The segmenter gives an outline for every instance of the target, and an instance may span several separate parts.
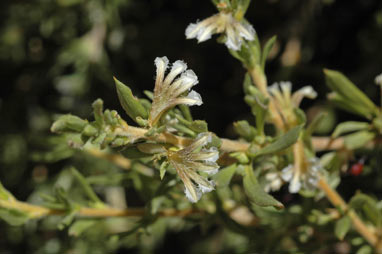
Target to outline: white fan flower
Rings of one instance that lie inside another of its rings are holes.
[[[153,99],[151,110],[149,116],[149,125],[154,126],[160,120],[161,116],[174,106],[181,104],[189,105],[189,106],[202,104],[201,96],[196,91],[190,91],[191,88],[198,83],[198,79],[195,73],[191,70],[187,70],[187,64],[180,60],[174,62],[169,73],[165,76],[166,71],[168,67],[169,61],[166,57],[158,57],[155,59],[156,71],[156,78]],[[188,95],[183,95],[188,91]]]
[[[178,151],[168,151],[168,159],[171,165],[176,169],[177,173],[183,182],[185,187],[185,195],[190,201],[194,203],[198,201],[203,193],[206,193],[214,190],[215,183],[206,177],[201,176],[198,172],[204,172],[210,175],[217,174],[219,166],[216,162],[219,156],[218,150],[214,147],[208,149],[204,148],[211,140],[212,138],[210,133],[200,133],[196,140],[188,146]]]
[[[321,166],[318,158],[313,158],[309,160],[308,165],[305,172],[300,172],[294,169],[293,165],[289,165],[282,170],[281,176],[284,181],[289,182],[289,193],[298,193],[300,190],[302,188],[310,190],[316,188],[319,177],[320,171],[324,169]]]
[[[236,20],[231,13],[221,12],[199,22],[195,23],[191,23],[186,29],[185,34],[187,39],[197,38],[199,43],[210,39],[213,34],[225,33],[227,38],[225,43],[228,48],[234,50],[240,50],[242,44],[244,40],[251,41],[255,39],[255,30],[249,23],[244,20],[240,21]]]

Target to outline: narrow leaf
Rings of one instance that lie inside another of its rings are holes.
[[[125,85],[114,77],[114,80],[116,85],[118,97],[121,104],[126,113],[127,113],[135,122],[137,117],[142,117],[140,118],[147,119],[148,117],[148,113],[144,106],[141,103],[137,98],[133,96],[131,89],[127,86]]]
[[[377,112],[377,108],[375,104],[355,85],[345,76],[341,73],[337,71],[325,69],[324,70],[327,85],[334,91],[345,98],[366,108],[370,114],[374,114]]]
[[[270,195],[263,190],[263,189],[258,182],[255,176],[251,167],[247,166],[245,170],[246,174],[243,178],[244,188],[247,195],[251,202],[259,206],[265,207],[266,206],[273,206],[278,209],[280,209],[284,208],[283,204],[278,201]]]
[[[80,172],[73,167],[72,166],[71,171],[72,173],[77,180],[89,199],[96,203],[102,204],[102,202],[98,197],[93,190],[90,185]]]
[[[264,148],[255,153],[254,156],[257,156],[262,155],[275,153],[285,149],[294,144],[297,140],[301,131],[303,126],[301,125],[300,125],[290,130],[286,133],[283,135],[279,137],[275,141]]]
[[[23,224],[26,223],[29,219],[30,218],[28,214],[19,210],[13,209],[2,208],[0,204],[0,219],[4,220],[6,222],[10,225],[14,226],[18,226]]]
[[[214,181],[215,179],[216,184],[219,188],[221,187],[225,187],[229,185],[232,178],[235,172],[237,167],[236,164],[233,164],[223,169],[219,170],[219,172],[213,176]]]
[[[273,36],[267,41],[263,49],[261,57],[261,67],[264,71],[265,67],[265,63],[267,58],[269,54],[269,53],[273,47],[274,43],[276,42],[277,36]]]
[[[344,216],[336,222],[335,227],[335,235],[336,235],[338,239],[343,240],[349,230],[351,226],[351,220],[348,216]]]
[[[80,221],[75,221],[70,227],[68,231],[68,233],[69,235],[78,237],[85,231],[92,226],[98,221],[94,220],[78,220]]]
[[[332,135],[333,138],[335,138],[345,133],[363,130],[367,129],[369,127],[369,123],[365,122],[347,121],[349,122],[346,122],[338,124],[334,131]]]
[[[365,145],[375,137],[375,133],[374,133],[367,131],[360,131],[355,133],[344,136],[344,142],[345,146],[349,149],[356,149],[364,147]]]

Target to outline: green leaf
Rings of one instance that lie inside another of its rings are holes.
[[[4,220],[4,221],[13,226],[17,226],[25,224],[29,219],[29,214],[26,213],[19,210],[13,209],[9,209],[0,207],[0,219]]]
[[[255,128],[250,125],[247,121],[243,120],[242,121],[234,122],[233,125],[236,132],[238,134],[246,140],[250,142],[251,141],[253,140],[256,134],[257,133]]]
[[[350,200],[349,205],[352,208],[362,212],[368,220],[369,220],[375,225],[380,225],[382,221],[382,215],[378,208],[376,200],[375,200],[371,197],[367,195],[362,193],[358,193]]]
[[[369,246],[369,245],[365,245],[363,246],[359,249],[358,250],[356,253],[357,254],[369,254],[373,253],[373,251],[372,247]]]
[[[76,179],[82,188],[83,190],[90,200],[97,204],[103,204],[103,203],[98,197],[93,190],[90,185],[80,172],[73,167],[72,166],[71,171],[73,175]]]
[[[335,227],[335,235],[336,235],[338,239],[343,240],[349,230],[351,226],[351,220],[348,216],[344,216],[336,222]]]
[[[331,92],[333,93],[328,94],[328,99],[336,106],[346,111],[355,114],[371,120],[372,116],[368,110],[354,102],[349,100],[335,92]]]
[[[263,189],[258,182],[254,174],[251,166],[246,166],[245,171],[245,175],[243,178],[243,182],[245,191],[248,197],[252,203],[263,207],[268,206],[272,206],[278,209],[280,209],[284,208],[283,204],[278,201],[270,195],[263,190]]]
[[[63,115],[58,118],[52,125],[51,127],[51,131],[55,133],[68,132],[82,132],[88,122],[76,116],[69,114],[65,115]]]
[[[160,169],[160,179],[163,180],[165,174],[167,169],[168,163],[169,162],[165,161],[161,164]]]
[[[249,161],[249,159],[245,152],[234,152],[229,155],[229,156],[236,159],[240,164],[247,164]]]
[[[92,105],[93,109],[93,113],[95,118],[96,123],[98,126],[99,127],[103,127],[104,123],[103,108],[103,101],[100,99],[98,99],[94,101]]]
[[[135,122],[137,117],[142,117],[140,118],[147,119],[148,117],[148,113],[144,106],[141,103],[136,97],[134,97],[130,88],[118,80],[114,77],[114,80],[116,85],[118,97],[121,104],[126,113],[127,113]]]
[[[7,190],[4,187],[0,181],[0,200],[14,200],[14,198],[12,194]]]
[[[345,133],[357,131],[362,130],[369,128],[369,123],[365,122],[349,121],[347,122],[346,122],[338,124],[334,131],[332,135],[333,138],[335,138]]]
[[[360,131],[355,133],[344,136],[344,142],[345,146],[349,149],[356,149],[364,147],[365,145],[375,137],[375,133],[374,133],[367,131]]]
[[[378,109],[374,103],[355,85],[346,77],[341,73],[337,71],[325,69],[324,70],[327,85],[334,91],[343,98],[351,104],[352,104],[366,113],[370,115],[375,115],[378,111]]]
[[[257,156],[261,155],[272,154],[278,152],[287,148],[294,144],[296,142],[303,127],[304,126],[300,125],[298,126],[293,128],[283,135],[279,137],[273,142],[260,150],[251,156]]]
[[[85,231],[95,224],[98,221],[94,220],[78,220],[71,225],[68,231],[68,234],[72,236],[78,237]]]
[[[219,170],[219,172],[212,177],[216,183],[216,184],[219,188],[228,186],[229,185],[232,178],[236,171],[237,165],[235,164],[233,164],[223,169]]]
[[[308,137],[310,137],[320,125],[321,123],[325,118],[328,114],[326,112],[322,112],[318,114],[317,114],[307,127],[304,135]]]
[[[267,57],[268,57],[269,53],[273,47],[273,46],[277,39],[277,36],[273,36],[267,41],[263,49],[261,56],[261,67],[263,71],[265,69],[265,65]]]

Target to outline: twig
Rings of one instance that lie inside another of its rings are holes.
[[[331,188],[324,178],[320,178],[318,184],[322,191],[323,190],[326,195],[328,199],[334,206],[339,208],[343,211],[347,211],[347,213],[351,220],[355,228],[370,244],[376,248],[377,248],[378,238],[374,232],[376,230],[372,230],[365,225],[364,223],[353,210],[349,209],[348,205],[346,203],[342,198],[335,190]]]
[[[140,217],[146,214],[147,212],[144,208],[140,208],[118,209],[109,207],[95,208],[82,207],[76,212],[77,216],[84,217],[98,217],[102,218],[111,217]],[[40,218],[51,215],[63,215],[67,213],[67,210],[52,209],[15,200],[0,200],[0,207],[8,209],[13,209],[24,212],[28,214],[35,219]],[[190,215],[204,214],[204,212],[200,210],[190,209],[183,210],[169,209],[164,209],[156,214],[162,217],[184,217]]]

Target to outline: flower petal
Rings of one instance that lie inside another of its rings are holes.
[[[166,76],[166,77],[163,83],[164,87],[166,87],[166,88],[172,83],[176,76],[177,76],[183,72],[187,69],[187,64],[184,62],[180,60],[178,60],[173,63],[170,73]]]

